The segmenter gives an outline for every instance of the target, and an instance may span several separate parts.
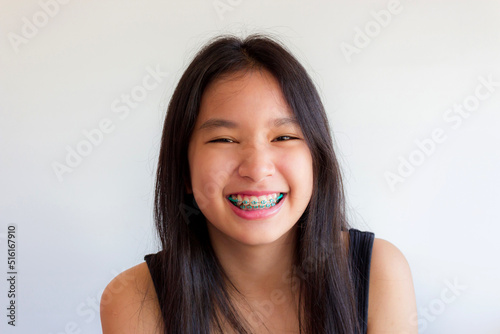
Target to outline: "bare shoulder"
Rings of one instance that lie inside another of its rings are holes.
[[[103,334],[110,334],[121,333],[125,334],[140,333],[161,333],[158,323],[160,316],[160,311],[158,301],[153,283],[146,263],[144,262],[121,273],[112,280],[106,287],[101,298],[100,311]]]
[[[417,323],[416,318],[417,312],[415,295],[411,271],[408,263],[405,257],[399,249],[391,243],[383,239],[375,238],[373,245],[371,261],[369,287],[368,326],[368,333],[373,334],[382,333],[386,334],[391,333],[406,333],[410,334],[417,333]]]

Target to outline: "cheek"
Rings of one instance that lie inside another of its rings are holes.
[[[288,153],[280,158],[281,163],[280,168],[291,180],[294,180],[303,187],[310,184],[312,186],[313,177],[312,156],[307,148],[302,148],[292,152]]]
[[[222,191],[223,187],[227,184],[230,174],[231,167],[235,164],[227,160],[213,154],[207,151],[194,152],[190,161],[191,178],[193,183],[193,188],[206,196],[219,195]]]

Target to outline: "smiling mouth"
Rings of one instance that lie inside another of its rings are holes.
[[[284,197],[285,193],[279,193],[274,196],[246,196],[242,197],[241,195],[232,195],[228,196],[228,201],[236,207],[242,210],[264,210],[273,207],[279,203]]]

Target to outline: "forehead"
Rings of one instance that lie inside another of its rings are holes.
[[[272,74],[264,70],[254,70],[227,75],[214,81],[208,86],[203,94],[196,126],[197,130],[209,131],[220,127],[235,128],[247,124],[256,124],[270,128],[286,126],[299,127],[299,122],[293,114],[284,97],[279,84]]]

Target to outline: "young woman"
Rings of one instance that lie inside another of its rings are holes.
[[[207,45],[198,53],[181,78],[170,101],[164,127],[157,173],[155,204],[155,219],[163,250],[146,256],[144,262],[120,274],[106,288],[101,299],[101,320],[104,334],[155,333],[417,333],[416,303],[410,269],[402,253],[389,242],[374,238],[374,233],[352,229],[346,220],[340,169],[334,153],[327,117],[314,84],[300,63],[279,43],[265,36],[253,35],[243,40],[230,36],[219,37]]]

